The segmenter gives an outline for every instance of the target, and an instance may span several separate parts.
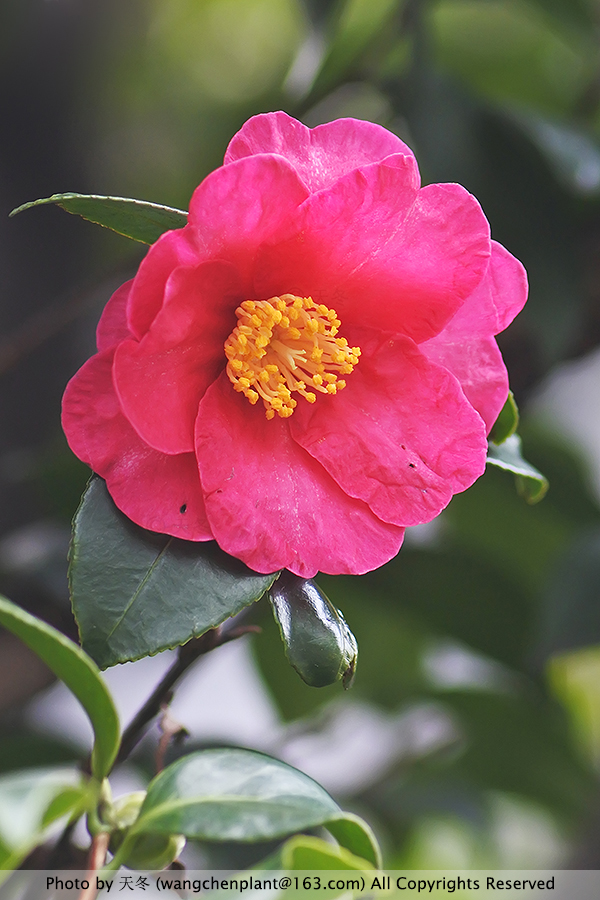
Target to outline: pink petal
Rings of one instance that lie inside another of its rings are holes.
[[[386,129],[370,122],[349,118],[341,119],[321,125],[311,130],[282,111],[258,115],[250,119],[234,137],[228,147],[224,161],[225,165],[245,157],[263,153],[277,154],[286,158],[295,168],[303,182],[311,193],[329,186],[336,180],[354,169],[379,161],[392,154],[400,154],[412,157],[412,152],[406,144]]]
[[[144,444],[122,414],[113,388],[111,371],[114,351],[108,350],[93,356],[69,382],[63,400],[63,427],[71,448],[76,455],[106,480],[108,488],[117,506],[133,521],[144,528],[190,540],[209,540],[213,537],[207,519],[194,455],[190,453],[167,457]]]
[[[197,248],[195,231],[188,225],[182,229],[166,232],[151,247],[141,263],[132,285],[127,312],[128,326],[134,338],[141,339],[148,329],[163,304],[166,285],[169,278],[174,269],[181,266],[195,266],[202,260]]]
[[[114,292],[104,308],[96,330],[96,343],[99,351],[111,348],[123,340],[130,338],[131,334],[127,326],[126,308],[133,280],[129,280]]]
[[[197,455],[209,521],[216,539],[223,549],[239,558],[256,571],[269,572],[285,567],[303,577],[311,577],[319,570],[333,574],[346,573],[359,574],[379,566],[397,554],[404,530],[380,521],[366,505],[347,496],[318,463],[290,438],[287,423],[281,419],[266,420],[263,408],[251,406],[245,398],[234,392],[226,376],[222,374],[206,393],[201,403],[196,427]]]
[[[167,287],[167,301],[140,343],[130,340],[122,342],[116,350],[114,368],[114,383],[124,414],[144,442],[163,453],[178,454],[194,451],[194,425],[201,397],[223,368],[226,362],[223,345],[236,324],[235,308],[240,301],[239,284],[235,269],[225,262],[212,261],[193,268],[179,268],[172,274]]]
[[[280,157],[264,155],[241,160],[211,173],[194,192],[190,203],[189,222],[195,231],[203,259],[218,258],[227,260],[235,264],[243,284],[250,289],[252,269],[257,248],[262,242],[270,238],[296,218],[298,208],[307,197],[308,192],[289,163]]]
[[[347,494],[365,501],[379,518],[398,525],[409,526],[429,521],[445,507],[453,494],[470,486],[484,471],[487,448],[484,425],[480,417],[466,401],[458,383],[448,371],[429,362],[411,340],[399,335],[383,335],[364,328],[361,340],[363,354],[357,367],[347,378],[347,387],[336,396],[318,396],[314,405],[300,401],[289,422],[292,437],[322,464]],[[358,329],[350,334],[353,344],[358,338]]]
[[[440,334],[420,346],[429,360],[444,366],[457,377],[467,398],[485,421],[488,433],[496,419],[508,395],[508,374],[493,335],[503,330],[523,307],[527,296],[527,280],[524,267],[503,247],[492,240],[492,253],[489,266],[483,280]]]
[[[337,310],[343,324],[362,323],[368,316],[369,323],[381,329],[405,334],[420,343],[439,332],[478,284],[487,268],[490,251],[489,226],[476,200],[458,185],[431,185],[417,192],[416,169],[407,157],[390,157],[383,163],[357,170],[339,180],[332,188],[311,196],[299,211],[290,236],[261,249],[256,266],[256,295],[266,297],[288,292],[311,297]]]
[[[485,276],[444,330],[450,330],[453,334],[489,336],[497,334],[505,329],[522,309],[527,299],[528,288],[526,271],[520,262],[501,245],[492,240],[490,261]]]
[[[467,399],[482,417],[486,425],[486,434],[489,432],[506,400],[509,388],[508,374],[498,347],[493,337],[486,338],[453,332],[446,329],[441,335],[420,345],[420,349],[429,360],[448,369],[459,381]]]

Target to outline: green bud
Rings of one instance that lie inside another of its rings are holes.
[[[133,841],[126,856],[123,860],[123,864],[132,869],[147,869],[158,870],[166,867],[180,855],[186,843],[185,837],[181,835],[155,834],[139,834]],[[118,851],[126,837],[128,831],[138,818],[139,812],[146,795],[146,791],[137,791],[122,797],[113,802],[112,818],[116,828],[111,835],[109,849],[114,854]]]
[[[179,856],[186,844],[186,838],[182,835],[144,834],[140,834],[134,841],[127,855],[123,860],[123,864],[132,869],[144,869],[157,870],[162,869],[169,865]]]

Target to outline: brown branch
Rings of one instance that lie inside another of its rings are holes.
[[[98,892],[97,881],[95,877],[95,873],[104,866],[108,850],[110,835],[108,832],[100,832],[93,837],[90,849],[86,879],[88,882],[88,887],[83,889],[79,896],[79,900],[95,900]]]
[[[199,638],[193,639],[179,649],[177,659],[124,731],[119,752],[115,761],[115,765],[127,759],[135,747],[142,738],[151,722],[170,701],[172,697],[172,689],[177,681],[182,677],[190,666],[200,657],[222,645],[249,633],[254,633],[261,630],[257,626],[247,625],[225,630],[220,626],[207,632]]]
[[[155,769],[157,774],[164,768],[166,755],[169,746],[172,741],[178,743],[190,735],[187,729],[172,717],[168,709],[168,703],[164,703],[161,708],[162,712],[159,727],[162,733],[158,743],[155,759]]]

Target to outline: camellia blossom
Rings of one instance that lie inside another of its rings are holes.
[[[397,553],[406,527],[429,521],[484,472],[488,433],[508,395],[507,373],[493,335],[504,329],[525,303],[527,288],[524,267],[490,236],[489,225],[476,199],[458,184],[434,184],[421,188],[414,154],[398,137],[378,125],[346,118],[311,129],[281,112],[252,117],[229,143],[223,166],[208,176],[193,193],[186,227],[166,233],[150,248],[134,279],[117,290],[105,308],[97,332],[98,351],[69,382],[63,402],[63,424],[70,446],[105,481],[118,508],[144,528],[195,541],[213,540],[259,573],[286,568],[299,575],[361,573],[382,565]]]

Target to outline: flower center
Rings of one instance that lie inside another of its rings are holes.
[[[253,405],[262,397],[268,419],[274,418],[275,414],[285,418],[291,416],[298,402],[291,395],[296,392],[312,404],[316,399],[315,391],[326,394],[335,394],[346,386],[346,382],[338,376],[350,374],[358,362],[361,351],[358,347],[349,347],[347,340],[337,336],[340,322],[335,311],[322,304],[316,304],[310,297],[306,298],[286,294],[267,300],[247,300],[235,311],[239,322],[223,345],[228,360],[227,374],[236,391],[243,393]]]

